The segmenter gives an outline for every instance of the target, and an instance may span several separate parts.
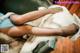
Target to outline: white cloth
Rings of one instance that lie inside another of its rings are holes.
[[[41,27],[54,28],[59,28],[64,26],[68,26],[70,24],[74,23],[74,18],[73,17],[65,7],[57,5],[53,5],[53,6],[48,7],[50,8],[54,8],[59,7],[63,9],[63,10],[64,11],[53,14],[49,14],[42,17],[38,19],[31,22],[25,23],[33,26]],[[56,36],[55,38],[55,34],[54,36],[35,36],[30,40],[34,42],[30,43],[26,42],[23,46],[20,53],[32,53],[32,50],[37,46],[39,42],[43,41],[50,40],[54,39],[55,41]]]

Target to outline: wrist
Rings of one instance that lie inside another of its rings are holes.
[[[50,9],[48,9],[48,11],[50,14],[54,14],[56,12],[54,10]]]

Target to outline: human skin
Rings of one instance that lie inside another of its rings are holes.
[[[29,26],[28,25],[18,26],[12,27],[8,29],[0,29],[1,32],[9,35],[10,36],[14,37],[18,37],[22,36],[26,34],[34,34],[40,36],[44,35],[48,36],[52,35],[55,36],[53,35],[60,36],[65,36],[72,35],[78,31],[78,26],[74,24],[71,24],[71,25],[60,28],[42,28]]]
[[[31,34],[40,35],[58,35],[62,36],[63,35],[64,36],[69,34],[73,34],[76,33],[76,32],[78,28],[78,26],[74,24],[71,24],[71,25],[60,28],[45,28],[33,27],[28,25],[24,25],[25,22],[26,24],[26,22],[34,20],[39,18],[47,14],[59,12],[60,11],[55,11],[51,9],[48,9],[44,10],[40,10],[34,11],[27,13],[26,13],[22,15],[12,14],[10,17],[11,21],[16,25],[10,28],[2,28],[4,29],[0,28],[0,32],[7,34],[10,36],[17,37],[22,36],[29,33]]]
[[[53,9],[44,9],[42,10],[38,10],[29,12],[21,15],[15,14],[11,15],[10,18],[12,21],[14,23],[18,25],[24,24],[25,23],[39,18],[45,15],[53,13],[52,14],[59,12],[59,11],[56,10],[55,12]]]

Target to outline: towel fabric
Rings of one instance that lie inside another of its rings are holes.
[[[10,19],[9,18],[10,15],[5,14],[7,15],[5,15],[1,13],[0,14],[0,28],[8,28],[14,26]]]

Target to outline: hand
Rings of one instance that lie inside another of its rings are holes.
[[[11,15],[16,14],[12,12],[9,12],[5,15],[1,17],[3,18],[0,18],[2,20],[3,20],[10,16]]]
[[[39,7],[38,10],[46,10],[48,8],[44,7]]]
[[[5,15],[9,16],[16,13],[10,12],[9,12]]]
[[[55,14],[53,13],[57,13],[63,11],[63,9],[59,7],[55,7],[57,8],[49,8],[50,13]]]

